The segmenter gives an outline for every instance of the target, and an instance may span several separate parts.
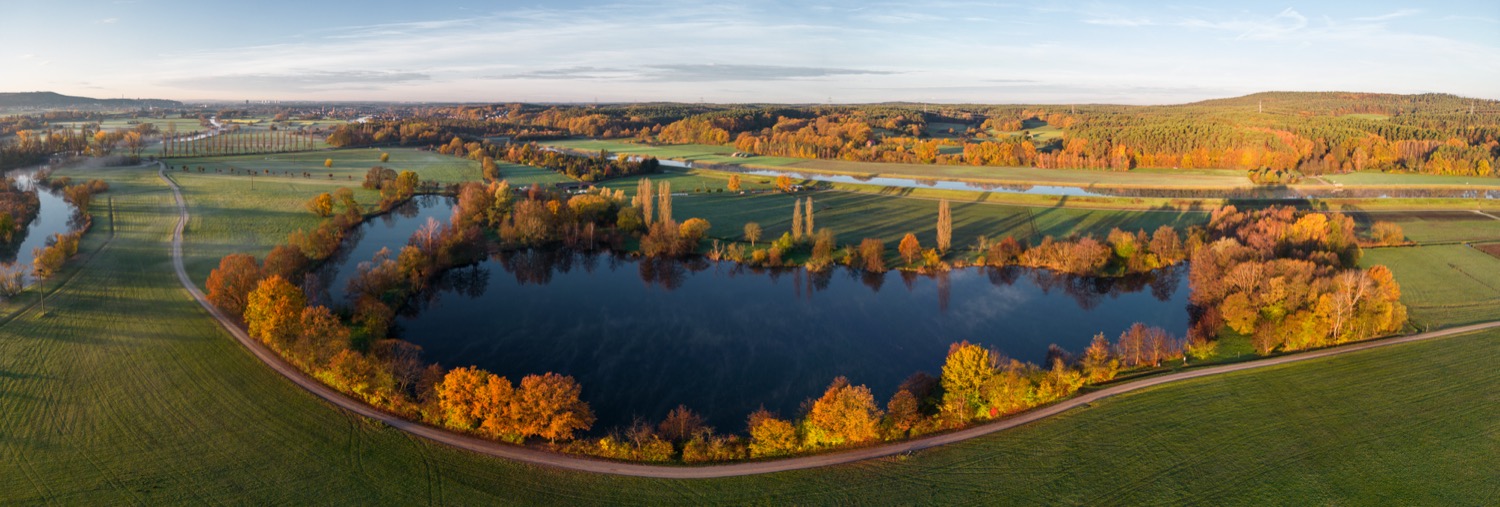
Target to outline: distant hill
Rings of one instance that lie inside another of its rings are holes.
[[[24,108],[47,109],[80,108],[130,108],[153,107],[181,107],[181,103],[177,101],[158,99],[101,99],[63,95],[53,92],[21,92],[19,93],[0,93],[0,108]]]
[[[1375,93],[1341,92],[1263,92],[1239,97],[1209,100],[1182,105],[1184,107],[1205,106],[1253,109],[1262,107],[1265,112],[1273,112],[1291,114],[1303,112],[1322,115],[1333,114],[1370,113],[1392,115],[1420,112],[1425,113],[1458,113],[1467,111],[1471,108],[1488,111],[1494,110],[1498,101],[1467,98],[1454,95],[1433,93],[1408,95]]]

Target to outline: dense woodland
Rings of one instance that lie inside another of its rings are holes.
[[[1500,153],[1500,102],[1438,94],[1404,95],[1319,92],[1315,93],[1263,93],[1237,98],[1168,106],[1019,106],[890,104],[847,106],[777,106],[654,104],[579,106],[494,105],[422,108],[414,119],[342,130],[329,140],[336,145],[379,143],[432,144],[445,141],[443,131],[468,137],[511,136],[518,141],[568,136],[629,139],[658,144],[698,143],[730,146],[739,151],[761,155],[858,161],[1127,170],[1135,168],[1227,168],[1260,171],[1259,178],[1287,184],[1296,176],[1371,170],[1483,176],[1493,176]],[[1058,135],[1039,135],[1037,129],[1053,129]]]

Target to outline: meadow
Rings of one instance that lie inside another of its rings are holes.
[[[480,179],[480,167],[479,162],[411,148],[362,148],[356,149],[191,158],[185,157],[165,160],[175,169],[187,165],[194,173],[201,166],[206,174],[214,174],[216,169],[227,173],[230,168],[245,170],[267,170],[277,173],[291,172],[294,176],[270,176],[301,181],[329,181],[359,184],[368,170],[377,165],[398,171],[409,170],[416,171],[422,180],[449,183]],[[380,162],[381,153],[390,153],[389,162]],[[302,172],[312,173],[313,178],[302,178]],[[332,167],[325,167],[324,162],[331,159],[333,163]],[[249,178],[241,174],[238,178]]]
[[[827,468],[728,479],[671,481],[584,474],[507,462],[435,445],[336,410],[278,376],[241,348],[187,297],[172,275],[166,246],[176,214],[170,192],[151,169],[64,170],[63,175],[101,177],[110,181],[117,225],[112,239],[102,227],[87,235],[82,250],[91,254],[49,302],[49,315],[30,310],[0,324],[0,457],[0,503],[138,504],[243,502],[356,504],[479,503],[588,505],[914,503],[1221,504],[1260,505],[1277,502],[1360,504],[1492,504],[1499,494],[1489,472],[1500,466],[1494,433],[1500,430],[1500,405],[1484,402],[1500,379],[1500,331],[1385,348],[1262,370],[1188,381],[1121,396],[1021,428],[915,454]],[[221,204],[194,202],[192,213],[211,217],[188,231],[190,255],[207,241],[260,241],[224,239],[241,207],[280,206],[226,198]],[[201,188],[198,199],[210,191],[208,177],[179,180]]]
[[[1390,267],[1401,287],[1403,303],[1407,304],[1413,324],[1419,329],[1437,328],[1500,319],[1500,260],[1468,245],[1451,245],[1366,249],[1360,263],[1365,266],[1380,264]]]

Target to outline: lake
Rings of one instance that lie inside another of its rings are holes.
[[[583,387],[583,397],[600,417],[594,432],[627,426],[638,416],[655,423],[680,402],[706,416],[710,424],[724,431],[742,432],[746,415],[761,405],[788,418],[796,415],[803,400],[818,396],[837,375],[871,388],[882,407],[901,381],[919,370],[938,375],[949,344],[963,340],[977,342],[1022,360],[1043,363],[1050,343],[1078,353],[1097,332],[1114,338],[1138,320],[1183,336],[1188,326],[1186,270],[1181,267],[1131,279],[1100,279],[1055,275],[1041,270],[969,268],[931,277],[891,272],[875,276],[841,268],[818,275],[799,270],[752,270],[728,262],[642,260],[607,254],[535,250],[496,255],[477,265],[451,271],[398,320],[398,336],[423,347],[425,359],[449,367],[475,365],[517,381],[524,375],[551,371],[574,376]],[[382,246],[397,250],[428,216],[446,218],[451,200],[429,198],[403,213],[368,223],[345,247],[352,254],[330,263],[340,281]],[[334,282],[335,293],[342,294],[347,282]]]

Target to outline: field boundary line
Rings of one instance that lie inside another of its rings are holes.
[[[196,302],[255,357],[299,387],[343,410],[372,419],[409,434],[460,449],[528,464],[586,472],[626,476],[675,479],[700,479],[745,476],[822,467],[902,454],[962,441],[1035,422],[1109,397],[1190,379],[1271,367],[1388,346],[1470,333],[1500,326],[1500,320],[1404,336],[1373,340],[1251,361],[1187,370],[1114,385],[1003,419],[955,431],[915,439],[841,451],[767,461],[755,461],[703,466],[668,466],[608,461],[495,442],[436,428],[381,411],[341,393],[307,376],[248,335],[233,319],[211,304],[187,275],[183,259],[183,231],[190,217],[179,186],[166,173],[163,165],[158,174],[172,189],[179,213],[170,248],[174,270],[183,287]]]

